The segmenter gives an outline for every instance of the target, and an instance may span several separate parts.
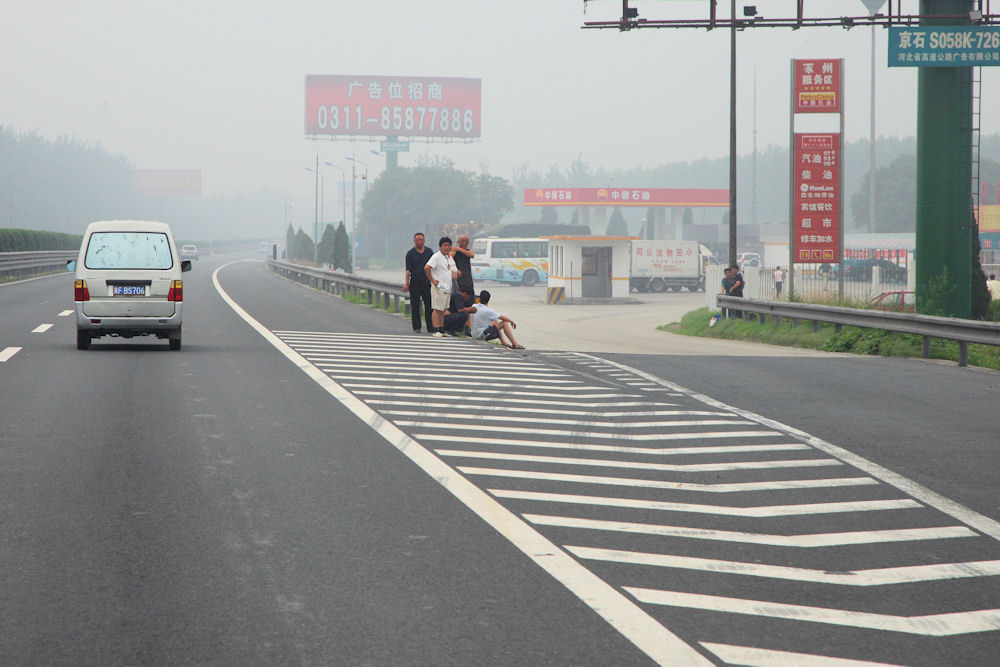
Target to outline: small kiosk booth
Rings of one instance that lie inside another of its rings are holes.
[[[548,304],[568,304],[605,303],[630,299],[630,241],[640,238],[636,236],[548,236],[549,248]]]

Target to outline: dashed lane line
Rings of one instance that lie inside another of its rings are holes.
[[[851,571],[830,571],[754,563],[669,555],[567,545],[566,549],[580,559],[739,575],[804,582],[850,586],[866,587],[981,577],[1000,576],[1000,560],[908,566]]]
[[[23,348],[21,347],[8,347],[0,351],[0,362],[5,362],[12,358],[16,354]]]
[[[73,314],[75,310],[64,310],[59,313],[58,314],[59,317],[67,317]]]
[[[39,325],[30,332],[33,333],[43,333],[48,331],[53,325],[53,323],[44,323]]]
[[[634,587],[623,588],[641,602],[649,604],[740,614],[799,621],[939,637],[981,632],[1000,630],[1000,609],[990,609],[919,616],[901,616],[762,601]]]

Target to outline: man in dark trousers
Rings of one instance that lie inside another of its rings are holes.
[[[405,278],[402,290],[410,293],[412,326],[415,333],[421,331],[421,303],[424,308],[424,316],[428,332],[433,332],[432,319],[430,283],[427,278],[424,268],[427,262],[433,253],[430,249],[426,247],[424,234],[419,232],[414,235],[414,247],[407,252],[405,258]]]
[[[470,241],[469,237],[464,234],[458,237],[457,246],[452,247],[452,255],[459,273],[457,280],[458,291],[467,291],[472,294],[475,295],[471,264],[471,258],[475,258],[475,253],[469,249]]]

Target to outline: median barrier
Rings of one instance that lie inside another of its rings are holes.
[[[77,258],[79,251],[25,251],[0,253],[0,278],[23,278],[45,273],[51,273],[66,269],[66,262]]]

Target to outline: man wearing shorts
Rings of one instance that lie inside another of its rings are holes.
[[[516,323],[508,317],[500,314],[488,306],[492,294],[484,289],[480,294],[479,303],[476,307],[476,311],[470,315],[469,321],[472,337],[487,340],[499,339],[504,346],[514,349],[526,349],[513,338],[513,331],[516,327]]]
[[[451,239],[447,237],[442,237],[439,242],[439,251],[433,254],[424,267],[428,279],[431,284],[431,300],[433,333],[434,337],[444,337],[444,312],[449,309],[452,287],[452,272],[457,271],[454,261],[451,257]]]

